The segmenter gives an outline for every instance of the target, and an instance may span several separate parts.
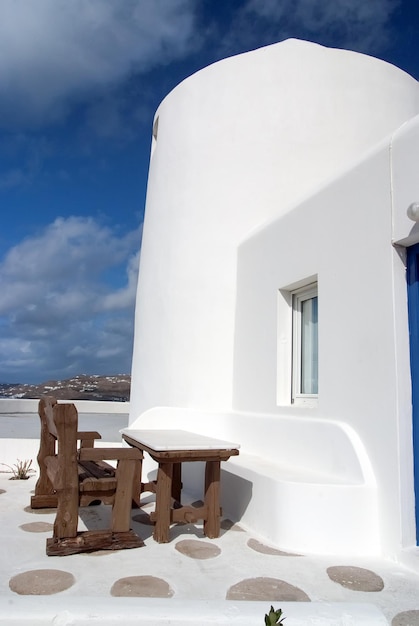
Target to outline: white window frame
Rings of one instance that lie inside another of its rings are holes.
[[[304,302],[313,298],[318,297],[318,287],[317,283],[312,283],[291,292],[292,320],[292,360],[291,375],[292,379],[291,384],[291,401],[293,405],[314,406],[317,404],[318,393],[304,393],[301,391],[302,383],[302,370],[303,366],[302,347],[302,310]],[[317,357],[317,369],[318,367],[318,355]]]

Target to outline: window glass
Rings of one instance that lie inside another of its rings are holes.
[[[292,398],[294,402],[317,396],[318,392],[318,303],[317,284],[313,284],[296,291],[292,294],[293,336],[292,359]]]
[[[301,388],[300,390],[302,394],[318,394],[318,296],[302,300],[301,307]]]

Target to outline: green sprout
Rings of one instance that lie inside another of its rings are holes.
[[[273,605],[272,607],[271,605],[269,614],[265,614],[265,626],[275,626],[279,624],[283,624],[285,619],[285,617],[281,618],[282,614],[282,609],[274,610]]]

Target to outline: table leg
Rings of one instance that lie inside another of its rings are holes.
[[[159,463],[156,490],[156,507],[155,511],[156,515],[156,521],[153,536],[156,541],[160,543],[164,543],[168,542],[169,538],[170,516],[171,506],[172,478],[173,476],[173,463],[163,463]]]
[[[177,502],[181,503],[181,492],[182,488],[181,475],[181,471],[182,467],[181,463],[174,463],[173,466],[172,492],[172,498]]]
[[[207,461],[205,471],[205,504],[207,512],[207,518],[204,522],[204,534],[209,538],[215,538],[219,536],[220,530],[220,510],[219,501],[220,479],[220,460],[216,461]]]

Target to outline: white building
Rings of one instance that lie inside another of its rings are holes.
[[[349,51],[330,49],[302,41],[290,40],[216,63],[185,80],[164,99],[155,116],[137,302],[130,421],[146,427],[183,427],[241,442],[241,455],[223,464],[223,511],[283,549],[311,552],[380,554],[419,563],[415,524],[414,457],[419,462],[419,442],[413,446],[414,419],[419,426],[419,403],[412,408],[406,262],[417,272],[419,226],[406,215],[409,205],[419,202],[419,84],[406,73],[382,61]],[[410,287],[411,323],[418,312],[419,283],[414,279]],[[197,478],[192,472],[185,479],[193,489]]]

